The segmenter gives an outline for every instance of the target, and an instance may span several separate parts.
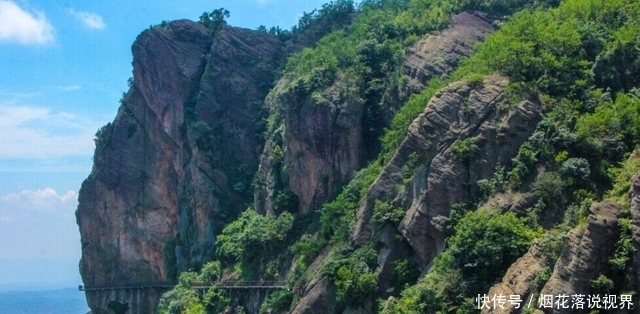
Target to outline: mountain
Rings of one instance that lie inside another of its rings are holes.
[[[97,131],[93,170],[82,186],[76,215],[82,238],[80,269],[91,313],[472,313],[571,312],[572,295],[602,296],[606,307],[630,298],[629,314],[637,310],[640,275],[640,205],[636,204],[640,172],[639,154],[634,152],[640,141],[640,3],[631,0],[499,1],[442,0],[362,1],[337,0],[303,16],[291,32],[280,28],[249,30],[226,25],[224,8],[203,14],[198,22],[183,20],[159,24],[141,33],[133,45],[133,75],[115,120]],[[551,308],[545,305],[541,296],[552,296]],[[283,285],[287,289],[269,290],[266,285]],[[194,285],[219,286],[195,291]],[[248,289],[230,289],[223,286],[244,286]]]

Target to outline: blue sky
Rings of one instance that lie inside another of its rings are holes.
[[[187,19],[196,20],[202,12],[224,7],[230,11],[229,24],[254,29],[261,25],[290,28],[303,13],[319,7],[326,1],[251,0],[215,1],[210,0],[102,1],[0,0],[0,285],[19,282],[46,282],[56,285],[72,285],[80,282],[77,266],[80,255],[79,235],[74,215],[79,186],[91,169],[96,129],[115,118],[119,98],[127,88],[126,81],[132,75],[130,46],[141,31],[164,20]]]

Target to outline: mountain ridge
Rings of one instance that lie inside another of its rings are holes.
[[[493,1],[409,1],[335,1],[306,16],[293,31],[240,29],[228,26],[223,19],[203,24],[185,20],[164,23],[142,33],[134,44],[134,74],[130,91],[124,95],[116,120],[97,132],[93,172],[82,186],[77,214],[83,245],[81,272],[85,286],[148,282],[177,282],[172,291],[146,291],[142,297],[116,292],[86,292],[92,313],[119,312],[126,306],[132,313],[221,313],[393,313],[478,312],[473,296],[509,290],[524,297],[539,293],[626,293],[638,288],[637,279],[624,274],[637,273],[637,222],[632,177],[639,169],[631,153],[637,145],[639,81],[632,74],[640,63],[639,40],[630,35],[640,24],[632,12],[640,12],[640,6],[629,1]],[[191,287],[193,282],[238,282],[286,280],[291,290],[230,292],[214,288],[199,296]],[[617,243],[604,251],[590,250],[586,243]],[[628,63],[628,70],[620,71],[619,62]],[[532,308],[506,312],[530,313]]]

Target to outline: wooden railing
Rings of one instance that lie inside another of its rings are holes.
[[[272,290],[279,289],[287,289],[286,282],[280,281],[240,281],[238,282],[230,282],[214,284],[212,283],[194,282],[191,288],[198,290],[204,290],[212,288],[224,289],[228,290],[233,289],[268,289]],[[79,285],[79,291],[96,291],[119,290],[153,289],[166,290],[172,289],[177,284],[164,282],[165,283],[152,283],[132,284],[128,284],[109,286],[89,286]]]

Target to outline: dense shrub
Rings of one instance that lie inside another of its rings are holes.
[[[291,291],[287,290],[279,290],[270,294],[260,308],[260,313],[287,313],[294,299],[294,295]]]
[[[211,31],[216,32],[224,25],[226,25],[225,19],[229,17],[231,13],[226,9],[220,8],[214,10],[210,12],[204,12],[199,18],[199,23],[200,23]]]
[[[247,268],[254,263],[265,257],[270,257],[275,248],[281,247],[288,234],[292,227],[294,218],[291,213],[285,212],[276,218],[272,216],[264,216],[259,214],[250,208],[244,212],[234,221],[224,228],[218,238],[218,242],[217,254],[221,257],[223,262],[232,263],[238,261],[244,264]]]
[[[198,282],[208,283],[212,283],[218,280],[222,275],[222,269],[220,261],[212,261],[205,264],[202,268],[197,278]]]
[[[193,313],[204,314],[204,306],[195,290],[192,287],[192,283],[195,281],[197,274],[193,272],[184,272],[180,274],[178,285],[171,290],[163,294],[158,305],[158,312],[161,314],[181,314],[186,312]]]
[[[349,306],[356,306],[376,292],[378,288],[378,276],[375,272],[377,265],[377,253],[372,246],[367,245],[358,249],[347,255],[333,261],[327,267],[327,271],[329,278],[333,281],[337,288],[337,300],[343,304]]]
[[[448,241],[453,260],[451,265],[461,270],[463,276],[469,284],[469,291],[487,291],[494,282],[501,277],[510,265],[519,257],[527,251],[533,239],[540,234],[528,227],[512,213],[500,214],[486,210],[468,212],[454,228],[454,235]]]
[[[478,148],[473,138],[467,138],[465,139],[459,139],[453,142],[451,146],[451,151],[456,159],[461,161],[466,164],[470,161],[470,160],[475,154]]]

